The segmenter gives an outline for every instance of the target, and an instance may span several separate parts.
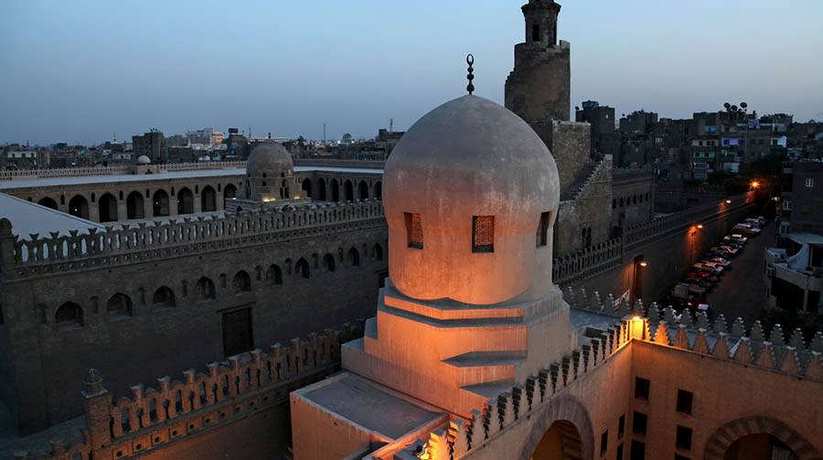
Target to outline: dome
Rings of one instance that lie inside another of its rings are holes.
[[[136,163],[140,165],[144,165],[152,163],[149,157],[145,155],[141,155],[136,159]]]
[[[294,177],[294,167],[292,158],[288,151],[279,143],[261,143],[254,147],[247,161],[247,175],[245,183],[245,198],[260,201],[267,201],[290,198],[290,194]]]
[[[447,102],[425,115],[408,130],[391,153],[384,170],[384,207],[389,228],[389,275],[395,287],[409,297],[426,300],[447,298],[470,304],[494,304],[515,298],[527,292],[542,291],[551,285],[552,229],[559,204],[559,178],[555,161],[545,144],[526,122],[505,108],[489,100],[469,95]]]

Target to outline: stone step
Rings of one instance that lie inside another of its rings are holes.
[[[460,388],[461,390],[468,392],[472,395],[476,396],[481,403],[496,397],[505,392],[511,390],[515,383],[514,377],[510,379],[506,379],[464,386]]]
[[[516,372],[516,366],[525,360],[525,351],[483,351],[481,352],[471,352],[449,358],[443,361],[455,374],[457,385],[462,387],[496,381],[514,379]]]

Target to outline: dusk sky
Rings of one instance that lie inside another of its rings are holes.
[[[383,0],[243,1],[76,1],[4,0],[0,6],[0,142],[99,143],[116,135],[119,140],[155,127],[169,134],[206,127],[251,129],[254,135],[321,137],[324,120],[331,139],[350,131],[355,137],[372,137],[393,118],[396,129],[404,129],[438,104],[465,93],[465,53],[475,54],[477,94],[502,103],[504,81],[513,64],[513,45],[523,40],[521,1],[481,0],[396,2]],[[757,113],[793,112],[796,120],[823,119],[823,0],[695,0],[684,2],[665,0],[565,0],[558,35],[572,45],[572,105],[591,98],[616,107],[618,115],[642,108],[670,117],[688,117],[693,111],[718,110],[724,102],[746,101]]]

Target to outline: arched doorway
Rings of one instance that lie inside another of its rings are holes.
[[[793,453],[790,448],[775,437],[769,434],[762,433],[748,435],[735,441],[726,451],[723,457],[724,460],[771,460],[775,459],[788,460],[799,460],[798,456]]]
[[[302,181],[301,189],[302,187],[304,197],[308,197],[309,198],[313,197],[311,179],[307,178]]]
[[[571,422],[564,420],[558,420],[553,423],[543,436],[530,458],[534,460],[577,460],[582,458],[582,441],[579,433],[575,426]]]
[[[201,212],[211,212],[216,211],[216,193],[214,189],[210,186],[205,186],[201,192]]]
[[[317,188],[318,193],[317,194],[317,198],[321,201],[326,201],[327,197],[326,190],[326,184],[325,179],[322,178],[318,179]]]
[[[336,179],[332,179],[331,184],[331,201],[338,202],[339,202],[340,198],[340,189],[338,181]]]
[[[57,202],[53,199],[49,197],[43,197],[45,198],[41,198],[38,202],[39,205],[56,210],[58,205],[57,206]]]
[[[756,416],[738,419],[725,424],[712,434],[706,444],[704,459],[709,460],[770,460],[774,459],[797,460],[809,460],[823,457],[815,448],[798,433],[781,421],[766,416]]]
[[[369,192],[367,183],[365,181],[361,181],[358,186],[358,194],[359,200],[367,200],[369,197]]]
[[[231,184],[226,184],[223,190],[224,202],[224,209],[225,207],[225,201],[229,200],[236,197],[237,193],[237,189],[235,185]]]
[[[374,195],[375,199],[380,200],[382,200],[382,182],[377,182],[375,183],[374,188]]]
[[[127,197],[126,208],[127,206],[127,219],[142,219],[145,217],[145,213],[144,200],[143,195],[139,192],[135,191],[130,193]]]
[[[169,216],[169,197],[167,193],[163,190],[157,190],[153,195],[153,217],[160,217]]]
[[[576,399],[570,396],[561,396],[554,399],[551,404],[537,411],[532,415],[536,420],[528,437],[525,441],[518,456],[511,458],[517,458],[521,460],[540,459],[593,459],[594,430],[586,408]]]
[[[106,193],[102,195],[98,201],[99,221],[104,222],[117,221],[118,217],[117,208],[117,200],[111,193]]]
[[[178,191],[177,196],[177,210],[178,214],[190,214],[194,212],[194,196],[192,192],[189,188],[185,187]]]
[[[345,196],[345,200],[348,201],[354,201],[354,197],[353,186],[352,182],[348,180],[346,180],[344,184]]]
[[[88,219],[89,215],[88,208],[88,202],[84,196],[80,195],[75,195],[69,202],[69,214],[78,217],[85,219]]]

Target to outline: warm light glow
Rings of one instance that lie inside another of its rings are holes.
[[[263,202],[267,203],[271,202],[276,201],[275,198],[263,198]]]
[[[750,183],[752,189],[757,189],[760,185],[761,184],[757,181],[755,180]]]
[[[648,263],[645,261],[641,261],[639,265],[644,268],[648,266]]]
[[[732,202],[732,200],[728,199],[726,200],[725,201],[726,204],[731,204]]]
[[[698,224],[697,227],[697,229],[702,229],[705,227],[701,224]]]
[[[644,339],[645,331],[645,319],[638,315],[634,315],[629,321],[629,339]]]

